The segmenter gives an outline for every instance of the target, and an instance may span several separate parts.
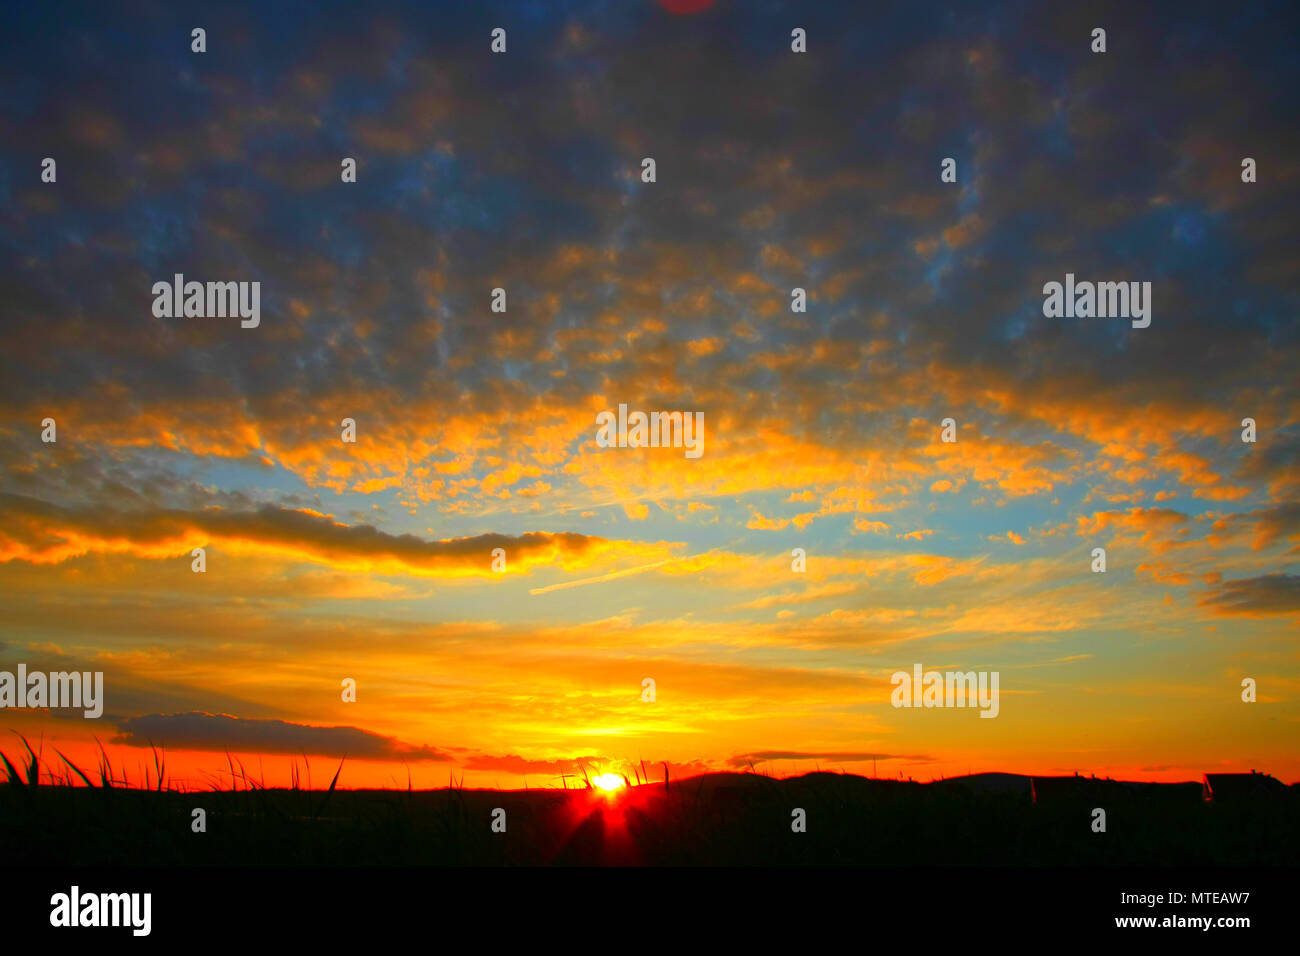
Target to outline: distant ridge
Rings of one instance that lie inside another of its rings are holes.
[[[977,792],[1022,795],[1028,798],[1031,794],[1031,777],[1023,775],[998,772],[987,772],[942,779],[934,782],[938,785],[960,787]]]

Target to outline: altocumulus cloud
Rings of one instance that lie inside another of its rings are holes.
[[[180,750],[247,752],[326,756],[382,761],[449,761],[450,756],[429,746],[415,746],[351,726],[313,726],[272,719],[246,719],[224,714],[188,713],[146,715],[122,719],[118,723],[119,734],[112,743],[143,747],[154,745]]]

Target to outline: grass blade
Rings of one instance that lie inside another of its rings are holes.
[[[88,775],[79,768],[56,748],[55,749],[56,753],[73,772],[91,789],[95,789],[95,785]]]

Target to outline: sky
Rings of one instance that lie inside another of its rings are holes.
[[[25,708],[0,709],[0,727],[92,767],[100,746],[135,779],[158,745],[178,786],[230,786],[229,752],[271,785],[306,767],[319,787],[346,758],[339,786],[551,787],[590,772],[750,770],[782,776],[821,768],[921,780],[985,771],[1177,780],[1252,768],[1300,779],[1300,327],[1297,323],[1300,74],[1294,5],[913,3],[876,10],[856,2],[557,2],[28,5],[7,11],[0,66],[0,670],[103,672],[104,716]],[[999,710],[893,707],[891,674],[923,669],[999,674]],[[703,449],[601,447],[596,416],[619,408],[703,414]],[[260,282],[260,318],[158,316],[152,286],[179,273],[188,281]],[[1150,282],[1150,321],[1044,315],[1045,283]]]

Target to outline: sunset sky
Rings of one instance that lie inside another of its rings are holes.
[[[672,774],[751,768],[776,775],[840,768],[922,780],[971,772],[1088,773],[1167,781],[1253,768],[1300,779],[1300,216],[1300,76],[1294,4],[1221,5],[1190,19],[1185,5],[910,3],[876,13],[860,2],[538,2],[253,4],[198,11],[183,3],[6,10],[0,69],[0,669],[103,671],[106,713],[98,721],[44,711],[0,710],[1,751],[22,749],[12,730],[93,766],[96,735],[133,775],[158,743],[177,782],[229,785],[226,750],[276,784],[307,753],[317,787],[348,757],[339,786],[503,786],[560,786],[560,775],[668,762]],[[1000,672],[1000,713],[891,707],[891,673],[925,669]],[[1151,326],[1135,330],[1126,318],[1044,318],[1044,283],[1077,279],[1152,283]],[[155,318],[151,286],[179,272],[189,281],[260,281],[262,318]],[[597,447],[597,413],[629,409],[704,413],[704,451]],[[507,53],[490,52],[492,28],[507,30]],[[939,181],[943,158],[956,159],[957,183]],[[1107,52],[1089,50],[1094,27],[1107,29]],[[808,53],[791,52],[793,28],[806,29]],[[1256,159],[1258,182],[1242,183],[1242,158]],[[793,288],[807,289],[807,312],[791,312]],[[343,158],[357,160],[357,182],[340,181]],[[42,158],[57,160],[57,181],[41,182]],[[192,28],[206,29],[206,53],[191,52]],[[1257,681],[1258,703],[1241,701],[1244,677]],[[507,312],[490,310],[493,288],[507,290]]]

